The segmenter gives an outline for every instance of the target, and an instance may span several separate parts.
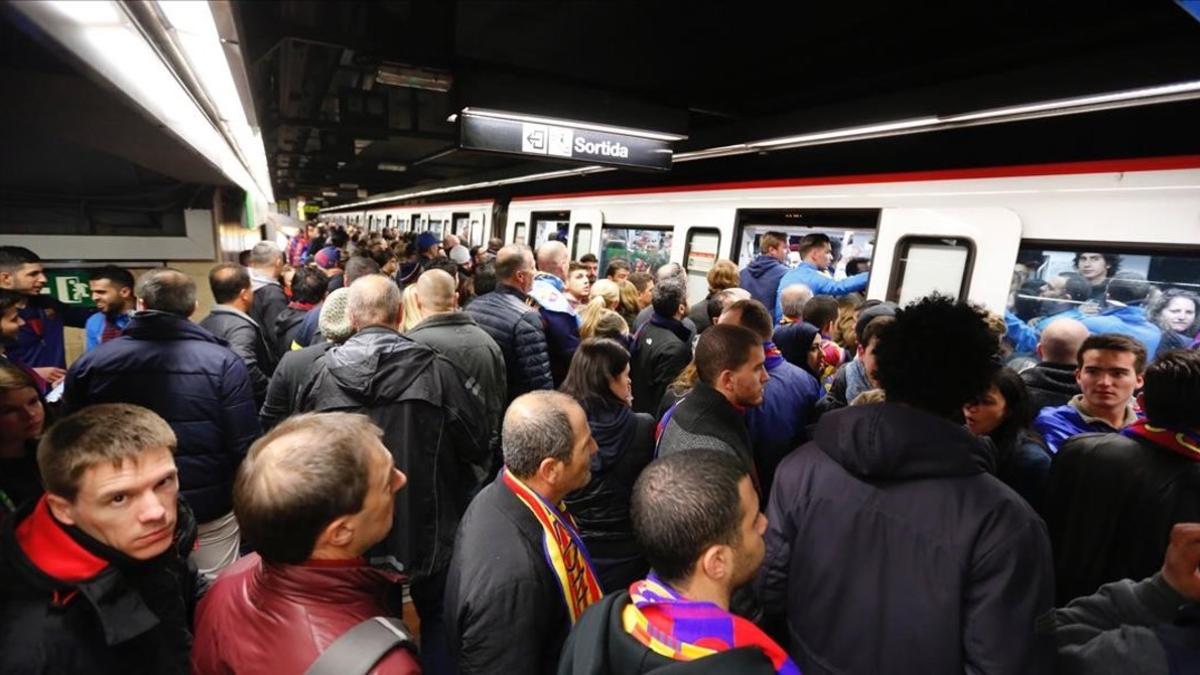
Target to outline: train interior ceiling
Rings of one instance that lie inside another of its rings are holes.
[[[1082,7],[944,3],[916,12],[896,4],[875,7],[803,6],[700,12],[675,3],[280,2],[209,3],[255,151],[229,142],[242,166],[235,173],[203,154],[55,30],[68,21],[89,28],[96,19],[69,2],[38,10],[10,3],[1,12],[0,74],[14,95],[0,116],[6,158],[0,171],[0,242],[41,241],[50,260],[229,260],[256,240],[288,232],[304,217],[412,208],[404,226],[465,228],[473,244],[491,235],[537,241],[550,228],[600,251],[616,225],[637,226],[637,220],[612,221],[609,233],[578,226],[604,226],[605,216],[547,203],[537,208],[568,214],[535,220],[520,204],[541,195],[635,189],[650,192],[706,183],[760,181],[1200,155],[1194,121],[1200,114],[1200,22],[1179,3],[1137,3]],[[668,171],[595,170],[572,161],[463,148],[459,115],[465,109],[498,111],[671,134],[675,162]],[[971,118],[979,111],[1180,85],[1191,84],[1175,94],[1047,114],[1000,124],[936,124],[920,133],[846,133],[910,120]],[[744,202],[721,212],[726,233],[714,243],[681,230],[668,239],[630,234],[681,261],[693,253],[743,259],[759,232],[737,214],[762,205]],[[142,32],[166,64],[192,30],[173,4],[112,2],[88,3]],[[213,110],[200,70],[174,73],[217,129],[227,130],[228,110]],[[764,139],[824,137],[840,142],[762,143]],[[98,246],[80,246],[60,235],[93,237]]]

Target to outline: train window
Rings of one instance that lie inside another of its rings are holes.
[[[688,233],[685,247],[684,258],[688,281],[688,297],[697,299],[706,297],[708,292],[707,275],[714,265],[719,255],[721,241],[719,229],[714,228],[691,228]]]
[[[533,212],[530,217],[534,225],[534,238],[531,244],[534,248],[551,239],[555,239],[566,243],[569,227],[570,211],[556,211],[554,212]]]
[[[514,235],[512,243],[525,243],[527,227],[524,222],[516,222],[514,229]]]
[[[443,234],[444,221],[438,220],[430,219],[426,229],[440,238]]]
[[[833,247],[834,259],[834,277],[841,278],[847,275],[847,266],[851,264],[861,270],[869,270],[874,248],[874,240],[880,213],[879,209],[739,209],[736,218],[734,261],[744,268],[759,254],[759,247],[762,236],[769,232],[783,233],[787,238],[789,246],[789,264],[793,266],[799,263],[798,244],[805,234],[822,233],[829,237]]]
[[[460,237],[460,239],[468,238],[469,228],[469,215],[466,213],[455,213],[451,215],[452,229],[452,233]]]
[[[605,224],[600,231],[602,240],[599,263],[599,268],[602,274],[612,260],[623,259],[631,265],[631,272],[645,271],[653,274],[658,267],[670,262],[673,239],[673,228],[669,226],[609,225]]]
[[[469,241],[471,246],[479,246],[483,244],[482,237],[482,229],[480,221],[472,218],[469,225],[470,229]]]
[[[572,260],[577,260],[583,255],[591,251],[592,227],[590,224],[582,223],[576,224],[571,254]]]
[[[902,305],[935,292],[950,296],[956,299],[966,297],[975,255],[975,244],[970,239],[915,236],[904,236],[897,244],[897,254],[888,290],[887,299]]]
[[[1009,313],[1031,330],[1009,331],[1018,351],[1032,351],[1038,335],[1052,321],[1059,318],[1073,318],[1081,321],[1093,332],[1119,332],[1141,340],[1152,357],[1158,352],[1191,345],[1200,329],[1200,256],[1193,250],[1147,250],[1128,246],[1063,244],[1026,241],[1021,244],[1014,270],[1008,305]]]

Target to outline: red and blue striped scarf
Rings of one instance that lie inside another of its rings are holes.
[[[1121,430],[1122,435],[1134,438],[1143,438],[1159,446],[1166,448],[1195,462],[1200,462],[1200,433],[1194,430],[1182,430],[1161,428],[1152,426],[1144,419],[1140,419]]]
[[[711,602],[692,601],[683,597],[651,573],[647,578],[631,585],[629,591],[632,602],[623,611],[622,620],[624,629],[641,643],[656,653],[678,661],[690,661],[731,649],[749,646],[757,647],[769,658],[777,673],[784,675],[800,675],[801,671],[782,648],[750,621],[732,614]]]
[[[584,545],[572,517],[563,509],[550,504],[539,494],[526,485],[505,468],[502,473],[502,479],[506,487],[523,503],[528,507],[544,530],[544,552],[547,562],[559,583],[571,623],[575,623],[586,608],[600,600],[603,594]]]

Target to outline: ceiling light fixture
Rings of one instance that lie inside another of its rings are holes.
[[[453,84],[453,76],[449,71],[413,66],[405,64],[384,62],[379,67],[375,75],[375,80],[377,84],[395,87],[432,91],[445,93],[449,91]]]

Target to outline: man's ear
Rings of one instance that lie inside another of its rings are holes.
[[[564,466],[562,462],[551,457],[545,457],[539,465],[535,474],[539,479],[551,485],[557,484],[561,477]]]
[[[355,531],[353,522],[350,516],[344,515],[333,520],[318,535],[314,548],[325,547],[346,548],[353,542]]]
[[[186,316],[190,318],[195,312],[198,306],[198,303],[194,302],[191,307]]]
[[[697,563],[696,570],[713,580],[722,581],[730,577],[733,556],[731,547],[724,545],[713,545],[704,551]]]
[[[65,525],[73,526],[77,524],[73,516],[73,504],[64,497],[47,492],[46,495],[47,504],[52,514],[56,520]]]

